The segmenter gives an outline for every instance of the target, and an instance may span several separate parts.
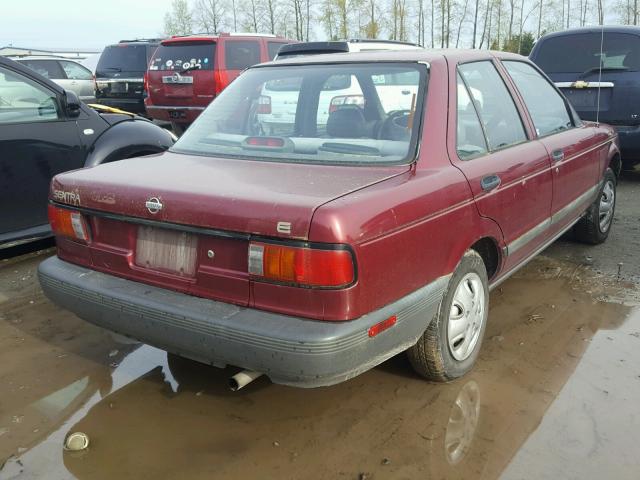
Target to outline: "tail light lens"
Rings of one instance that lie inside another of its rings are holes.
[[[302,247],[293,247],[274,244],[252,242],[249,247],[249,272],[251,276],[262,279],[293,284],[301,286],[324,287],[343,287],[352,283],[355,278],[355,270],[351,251],[338,249],[330,250]]]
[[[333,97],[330,103],[329,108],[329,114],[335,111],[339,108],[344,105],[356,105],[364,108],[365,100],[363,95],[341,95]]]
[[[261,95],[258,99],[258,104],[256,113],[259,114],[270,114],[272,113],[271,104],[271,97],[269,96]]]
[[[217,97],[227,85],[228,81],[228,77],[225,71],[218,70],[214,70],[214,93]]]
[[[73,210],[59,208],[53,205],[48,205],[48,218],[54,235],[58,236],[62,236],[85,242],[89,241],[89,229],[85,219],[81,213]]]

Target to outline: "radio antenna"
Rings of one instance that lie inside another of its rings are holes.
[[[598,85],[597,96],[597,102],[596,121],[596,125],[599,126],[600,99],[601,89],[602,66],[604,58],[603,55],[604,26],[601,23],[601,39],[600,44],[599,67]]]

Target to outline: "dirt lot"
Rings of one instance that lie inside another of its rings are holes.
[[[628,176],[621,184],[614,230],[608,244],[593,248],[561,240],[491,295],[490,320],[479,363],[470,376],[445,385],[428,384],[413,375],[403,355],[343,384],[325,389],[302,390],[272,385],[264,377],[236,394],[225,388],[232,368],[224,371],[171,357],[153,347],[119,343],[105,332],[50,304],[41,294],[34,274],[38,263],[53,251],[47,250],[0,261],[0,479],[27,478],[126,478],[307,479],[525,478],[640,479],[640,418],[637,407],[640,396],[640,254],[640,175]],[[63,439],[74,430],[87,433],[91,442],[87,451],[70,453],[63,450]]]

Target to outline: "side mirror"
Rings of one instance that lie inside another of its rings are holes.
[[[76,117],[80,115],[81,109],[81,103],[78,97],[75,92],[69,90],[65,90],[65,103],[66,113],[71,117]]]

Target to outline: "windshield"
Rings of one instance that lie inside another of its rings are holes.
[[[133,45],[121,44],[106,47],[101,56],[96,69],[97,72],[111,74],[115,72],[144,72],[147,68],[147,50],[145,45]]]
[[[374,64],[352,63],[351,64],[262,67],[248,70],[236,80],[205,110],[172,148],[174,152],[251,159],[311,163],[400,163],[410,161],[415,154],[426,80],[426,68],[414,63],[382,63]]]
[[[564,35],[550,38],[542,42],[535,56],[535,62],[545,73],[590,73],[599,69],[601,58],[602,68],[607,70],[636,71],[640,70],[640,37],[631,34],[611,33],[604,33],[602,57],[600,53],[601,33],[591,33]],[[569,52],[565,55],[558,55],[558,52]]]
[[[184,42],[163,45],[160,45],[154,54],[149,67],[149,71],[180,71],[186,69],[190,69],[213,70],[214,61],[215,43],[191,42]]]

